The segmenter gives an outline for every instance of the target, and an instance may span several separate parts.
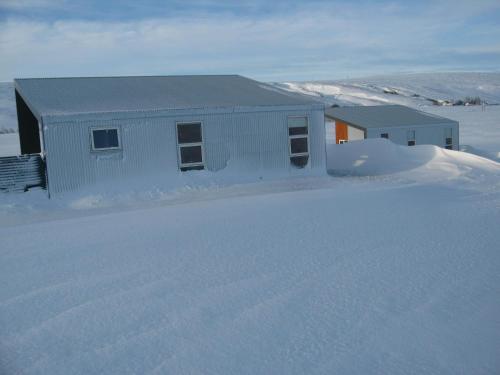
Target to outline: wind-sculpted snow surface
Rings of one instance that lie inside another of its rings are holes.
[[[0,373],[11,374],[416,374],[494,374],[500,370],[500,232],[500,164],[476,156],[424,146],[405,148],[376,140],[329,147],[330,170],[342,169],[346,178],[328,176],[244,185],[200,187],[194,191],[172,193],[176,198],[155,200],[146,208],[71,209],[72,201],[33,203],[28,192],[20,198],[0,197],[0,214],[17,212],[17,223],[2,219],[0,230]],[[393,159],[396,167],[380,166]],[[29,222],[36,211],[39,222]],[[340,154],[347,161],[340,163],[335,156]]]

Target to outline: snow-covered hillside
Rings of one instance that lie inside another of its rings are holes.
[[[273,83],[279,88],[312,96],[328,105],[361,105],[398,104],[415,107],[438,105],[457,102],[468,97],[472,98],[478,97],[483,101],[490,104],[500,104],[500,73],[421,73],[419,74],[389,75],[346,80],[306,82],[293,82]]]
[[[15,102],[14,89],[13,83],[7,82],[0,82],[0,134],[17,131],[17,118]]]

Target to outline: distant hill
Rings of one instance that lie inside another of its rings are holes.
[[[417,74],[409,74],[378,76],[356,79],[328,81],[296,82],[289,82],[273,83],[276,87],[314,97],[328,105],[360,105],[399,104],[416,107],[439,105],[462,105],[466,103],[473,103],[500,104],[500,73],[421,73]]]
[[[15,103],[14,88],[12,82],[0,82],[0,133],[12,132],[17,131],[17,117]]]

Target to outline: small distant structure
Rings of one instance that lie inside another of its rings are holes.
[[[224,170],[231,175],[260,174],[264,171],[282,175],[307,175],[326,170],[325,151],[324,104],[311,100],[238,75],[202,75],[198,76],[154,76],[15,79],[15,90],[21,150],[22,154],[41,154],[45,164],[48,194],[55,194],[105,182],[113,184],[125,183],[130,178],[156,182],[173,181],[186,171],[207,170],[213,172]]]
[[[459,123],[453,120],[427,113],[400,105],[381,105],[379,106],[358,106],[331,108],[325,109],[325,119],[335,122],[336,143],[340,144],[350,141],[371,138],[386,138],[397,144],[412,146],[419,144],[430,144],[452,150],[459,150]]]

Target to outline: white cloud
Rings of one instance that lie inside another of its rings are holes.
[[[62,5],[64,2],[64,0],[2,0],[0,3],[0,8],[15,10],[20,10],[30,8],[51,8]]]
[[[49,22],[10,19],[0,23],[0,80],[9,80],[14,77],[31,76],[221,73],[242,73],[261,79],[291,79],[295,78],[322,79],[369,73],[379,73],[391,68],[395,70],[413,70],[434,65],[425,59],[460,47],[462,51],[493,48],[488,40],[470,45],[448,45],[454,41],[443,43],[441,38],[457,31],[472,12],[483,12],[489,3],[475,6],[462,6],[448,9],[441,5],[416,15],[399,6],[378,7],[374,5],[362,7],[343,5],[303,8],[291,13],[256,17],[241,17],[225,14],[217,15],[195,14],[185,17],[114,22],[72,20]],[[500,31],[484,28],[483,32],[500,36]],[[461,38],[458,34],[455,41],[460,42]],[[479,25],[475,32],[482,32]]]

